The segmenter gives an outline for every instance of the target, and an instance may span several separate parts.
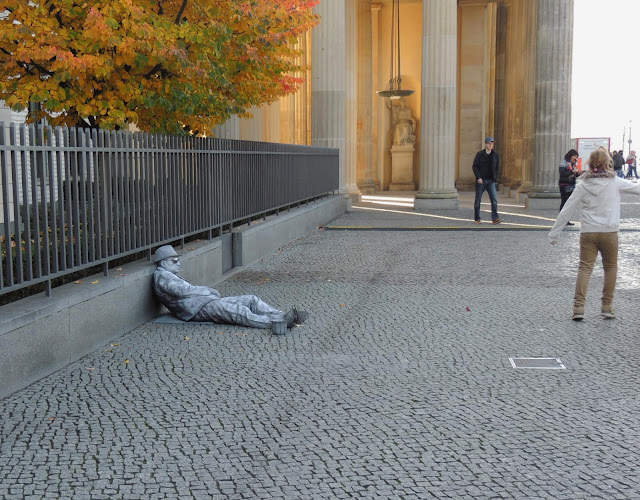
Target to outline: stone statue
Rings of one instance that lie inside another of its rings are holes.
[[[403,97],[396,102],[392,102],[393,139],[393,145],[411,145],[415,144],[416,138],[414,134],[415,128],[415,121],[412,117],[410,108],[406,106],[406,100]]]
[[[253,294],[231,297],[222,297],[217,290],[204,286],[196,286],[177,276],[181,269],[181,265],[178,255],[172,246],[166,245],[157,249],[153,259],[157,266],[153,276],[153,290],[159,300],[173,315],[184,321],[224,323],[266,329],[271,329],[273,333],[284,334],[284,325],[290,329],[297,325],[303,324],[310,314],[294,307],[285,313],[272,307]]]

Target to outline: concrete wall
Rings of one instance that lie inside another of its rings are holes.
[[[110,276],[97,275],[53,289],[53,297],[33,296],[0,308],[0,399],[77,360],[162,313],[164,308],[153,298],[151,281],[155,265],[147,261],[138,261],[110,271]],[[319,225],[327,223],[347,209],[347,199],[342,196],[333,196],[247,226],[235,229],[233,235],[209,241],[199,241],[186,244],[184,249],[178,249],[183,265],[182,277],[196,284],[214,284],[225,279],[225,271],[232,259],[235,267],[248,266],[294,240],[308,234]],[[232,240],[232,245],[223,243]]]

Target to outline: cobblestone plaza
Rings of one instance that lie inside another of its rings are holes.
[[[350,212],[217,285],[223,295],[253,293],[283,309],[294,303],[311,312],[309,322],[284,336],[236,326],[147,323],[76,363],[0,401],[0,499],[261,499],[408,498],[640,499],[640,407],[638,366],[640,362],[640,199],[624,198],[615,320],[605,321],[598,316],[602,269],[599,258],[593,276],[583,323],[569,320],[577,266],[578,230],[569,229],[555,248],[549,244],[544,226],[550,226],[556,211],[527,211],[506,198],[499,201],[504,225],[474,225],[470,193],[461,193],[461,209],[414,215],[400,200],[391,204],[357,203]],[[509,358],[551,358],[550,369],[516,369]]]

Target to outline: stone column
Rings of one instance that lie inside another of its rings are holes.
[[[373,180],[372,149],[372,105],[373,101],[372,46],[372,29],[371,0],[357,0],[357,51],[358,55],[357,66],[357,137],[358,157],[357,184],[363,194],[371,194],[375,192],[375,184]]]
[[[358,153],[357,132],[358,108],[357,96],[358,52],[358,31],[357,20],[358,14],[355,0],[344,2],[346,33],[346,68],[345,72],[346,82],[346,111],[345,144],[346,192],[354,203],[361,199],[361,194],[356,182],[357,178]]]
[[[526,31],[525,40],[529,40],[525,44],[523,52],[526,67],[524,80],[525,84],[524,96],[522,154],[523,160],[522,183],[516,196],[516,202],[526,201],[526,197],[533,184],[533,167],[535,136],[535,97],[536,53],[536,27],[534,23],[527,22],[523,27]],[[537,14],[537,6],[536,2],[531,2],[526,4],[525,11],[525,19],[535,19]]]
[[[456,87],[457,47],[457,0],[423,0],[422,94],[421,113],[421,135],[419,188],[414,204],[416,210],[443,209],[458,209],[458,193],[454,186],[456,169],[455,159],[456,143],[456,108],[457,104]]]
[[[312,83],[311,99],[312,103],[311,144],[317,146],[336,148],[340,150],[340,192],[348,192],[348,170],[356,166],[346,163],[346,96],[347,70],[345,46],[346,42],[345,0],[324,0],[313,9],[321,18],[320,23],[313,28],[311,49]]]
[[[536,111],[533,185],[527,197],[526,204],[527,208],[559,208],[559,192],[557,185],[559,161],[570,147],[572,43],[574,1],[570,0],[538,0],[537,24],[536,91]]]
[[[383,183],[384,176],[383,173],[383,162],[379,155],[378,118],[378,113],[380,102],[385,100],[378,97],[376,93],[372,91],[372,155],[371,159],[372,167],[372,177],[376,187],[376,191],[384,190]],[[375,84],[377,89],[377,79],[379,72],[379,12],[381,8],[381,3],[371,3],[372,43],[372,80]]]

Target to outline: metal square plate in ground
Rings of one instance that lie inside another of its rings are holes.
[[[531,357],[509,357],[509,360],[513,368],[518,369],[537,369],[560,370],[566,369],[566,367],[559,358],[544,357],[539,357],[535,358]]]

